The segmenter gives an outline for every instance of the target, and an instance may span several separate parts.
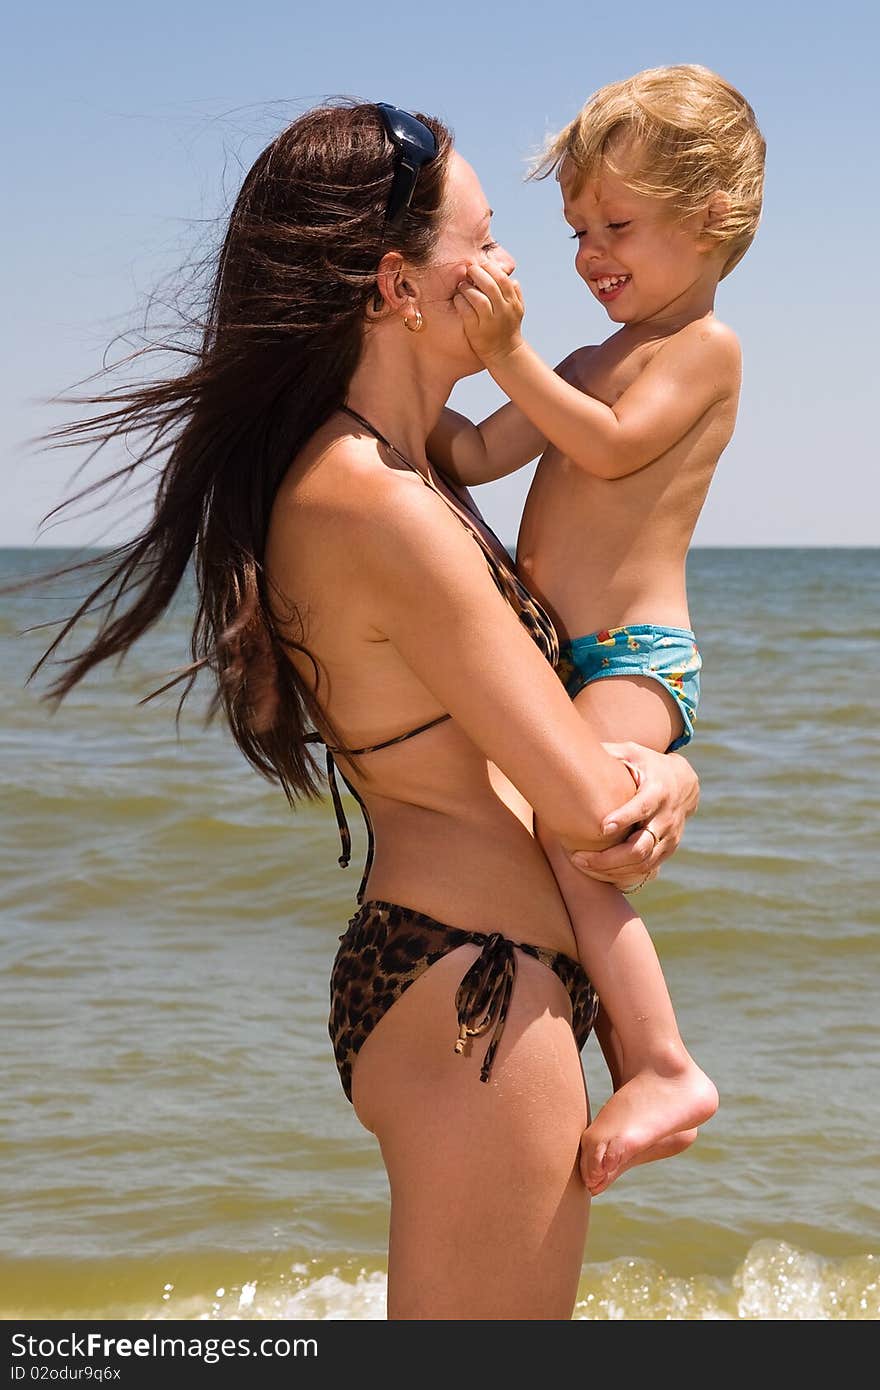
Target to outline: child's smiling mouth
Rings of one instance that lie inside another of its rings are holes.
[[[600,275],[591,278],[591,284],[595,292],[602,302],[607,302],[617,297],[631,280],[631,274],[612,274],[610,275]]]

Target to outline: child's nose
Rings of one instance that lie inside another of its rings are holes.
[[[585,238],[581,240],[577,251],[576,260],[577,265],[587,272],[593,263],[602,259],[605,254],[605,247],[601,238],[590,237],[589,241]]]

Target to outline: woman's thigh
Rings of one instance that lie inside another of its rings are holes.
[[[357,1115],[377,1136],[388,1173],[391,1197],[388,1313],[389,1319],[567,1319],[572,1316],[589,1218],[589,1198],[578,1173],[579,1141],[589,1117],[581,1059],[570,1026],[570,1000],[558,977],[542,963],[517,952],[517,974],[504,1031],[488,1083],[481,1083],[478,1073],[489,1035],[472,1040],[464,1057],[453,1052],[457,1031],[454,992],[478,949],[464,945],[435,963],[393,1004],[367,1040],[354,1066],[353,1095]]]

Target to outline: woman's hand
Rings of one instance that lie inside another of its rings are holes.
[[[510,355],[522,342],[520,328],[524,314],[524,303],[519,284],[498,267],[489,263],[482,265],[475,262],[468,265],[468,279],[460,282],[453,303],[463,321],[466,335],[473,350],[486,365]]]
[[[662,862],[678,848],[686,820],[697,808],[699,800],[699,781],[691,765],[679,754],[662,754],[634,743],[603,744],[608,753],[626,762],[636,774],[638,785],[633,798],[607,816],[602,831],[609,834],[622,827],[635,826],[626,840],[603,851],[575,853],[570,860],[574,866],[592,878],[611,883],[624,891],[631,891],[657,876]]]

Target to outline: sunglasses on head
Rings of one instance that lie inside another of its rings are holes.
[[[386,211],[386,226],[395,226],[410,205],[421,168],[435,158],[437,151],[436,138],[430,128],[412,114],[383,102],[376,104],[387,134],[395,148],[395,160],[394,175]]]

